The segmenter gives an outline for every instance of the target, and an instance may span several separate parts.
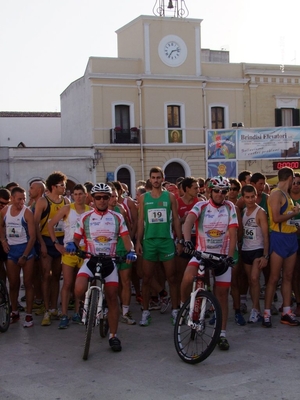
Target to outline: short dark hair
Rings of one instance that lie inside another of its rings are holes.
[[[10,182],[4,187],[7,189],[11,191],[11,188],[19,186],[19,184],[15,182]]]
[[[11,194],[9,190],[5,188],[1,188],[0,191],[0,198],[1,198],[8,201],[9,199],[10,201],[10,198]]]
[[[182,182],[181,181],[183,191],[186,192],[186,188],[191,188],[194,182],[198,183],[198,180],[196,178],[192,177],[187,177],[183,179]]]
[[[151,174],[154,173],[161,173],[161,174],[164,179],[164,173],[162,169],[163,168],[161,168],[157,166],[156,167],[152,167],[150,170],[149,176],[151,177]]]
[[[266,176],[259,172],[255,172],[257,173],[254,173],[250,179],[250,182],[255,184],[260,180],[266,180]]]
[[[291,175],[293,178],[294,174],[294,170],[288,167],[284,167],[278,171],[278,180],[281,181],[286,181]]]
[[[251,193],[254,192],[257,196],[257,191],[255,187],[253,185],[247,184],[243,186],[241,190],[241,195],[244,196],[246,192],[247,193]]]
[[[235,178],[229,178],[229,181],[232,186],[232,184],[238,187],[239,189],[240,190],[241,190],[241,186],[242,186],[239,180]]]
[[[72,191],[74,192],[76,190],[81,190],[85,193],[87,193],[87,189],[84,185],[80,184],[76,184],[73,188]]]
[[[238,179],[240,182],[245,181],[247,176],[252,174],[252,172],[248,170],[244,170],[243,172],[242,170],[238,176]]]
[[[25,193],[26,191],[25,189],[19,186],[14,187],[11,191],[11,196],[13,196],[17,193]]]

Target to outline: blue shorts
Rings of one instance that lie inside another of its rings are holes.
[[[286,233],[271,231],[270,236],[270,255],[273,251],[281,257],[284,258],[290,257],[292,255],[297,252],[298,248],[298,244],[297,235],[296,233]]]
[[[27,246],[27,242],[23,244],[13,245],[9,245],[10,250],[7,256],[8,260],[12,260],[16,265],[18,262],[19,258],[23,255],[25,250]],[[29,254],[27,258],[28,260],[35,256],[35,254],[34,247]]]
[[[53,242],[51,238],[47,236],[42,236],[43,239],[47,248],[47,253],[50,257],[55,258],[61,257],[61,253],[59,252],[53,244]],[[64,238],[63,236],[55,238],[60,242],[58,243],[62,245],[64,244],[63,242]]]

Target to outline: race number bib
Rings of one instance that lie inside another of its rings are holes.
[[[167,222],[167,218],[166,209],[162,209],[164,208],[160,209],[152,209],[148,210],[148,221],[150,224],[157,223],[165,223]]]
[[[8,237],[20,237],[22,232],[22,226],[8,226],[7,229],[7,233]]]
[[[254,228],[247,228],[245,229],[244,230],[244,239],[252,240],[256,240],[256,229]]]

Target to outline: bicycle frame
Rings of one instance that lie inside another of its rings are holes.
[[[193,282],[192,291],[190,295],[190,307],[188,325],[192,328],[197,330],[201,330],[201,321],[203,321],[205,317],[206,305],[206,299],[196,299],[198,292],[206,290],[204,283],[204,270],[205,270],[200,261],[197,273],[197,276],[194,277]]]
[[[104,317],[103,309],[102,304],[103,304],[104,292],[104,280],[101,275],[100,270],[100,264],[96,266],[99,271],[96,272],[94,278],[90,278],[89,281],[88,288],[86,292],[85,297],[83,309],[82,321],[84,325],[86,325],[90,299],[92,290],[97,290],[99,293],[97,309],[96,320],[96,326],[100,324],[100,319]],[[92,285],[92,281],[93,281],[96,280],[96,285]]]

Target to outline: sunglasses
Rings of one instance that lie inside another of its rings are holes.
[[[66,187],[66,184],[64,183],[60,183],[62,184],[57,184],[54,186],[58,187],[56,186],[62,187]]]
[[[94,196],[94,199],[99,201],[100,200],[105,200],[105,201],[109,199],[110,197],[108,195],[105,195],[101,196]]]
[[[293,185],[300,185],[300,181],[296,182],[293,182]],[[0,203],[1,205],[1,201]]]
[[[230,191],[239,191],[239,188],[233,188],[233,187],[228,190]]]
[[[5,206],[9,204],[9,201],[5,202],[0,201],[0,205]]]
[[[224,195],[228,193],[228,190],[224,189],[213,189],[211,190],[215,193],[222,193]]]

